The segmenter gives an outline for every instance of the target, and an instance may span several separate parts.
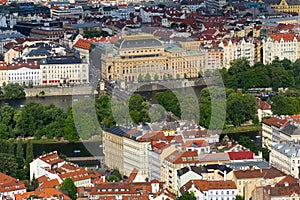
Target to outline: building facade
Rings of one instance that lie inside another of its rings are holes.
[[[68,84],[72,85],[85,84],[89,83],[89,68],[86,59],[82,59],[75,57],[64,56],[61,56],[57,57],[49,57],[45,59],[42,60],[40,65],[41,71],[41,84],[44,85],[51,85]]]
[[[268,38],[264,40],[263,41],[263,62],[264,64],[268,64],[272,62],[274,60],[278,58],[279,60],[288,59],[292,61],[293,62],[297,59],[298,45],[297,39],[293,33],[279,33],[277,34],[270,34]]]
[[[272,146],[270,154],[270,163],[277,168],[284,172],[293,176],[297,178],[300,178],[300,146],[299,142],[289,141],[284,141],[276,144]]]

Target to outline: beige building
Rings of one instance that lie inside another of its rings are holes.
[[[263,62],[264,64],[268,64],[272,62],[275,58],[278,58],[279,60],[288,59],[292,61],[293,62],[297,59],[298,55],[297,56],[298,48],[298,43],[297,39],[293,33],[280,33],[276,34],[270,34],[268,38],[264,40],[263,41]]]
[[[162,181],[167,183],[166,184],[168,190],[169,189],[172,193],[177,194],[178,194],[178,183],[177,170],[190,165],[195,165],[199,163],[199,157],[197,151],[191,151],[183,152],[178,150],[167,156],[163,162],[162,169]]]
[[[10,49],[6,52],[4,54],[4,61],[7,63],[11,63],[13,62],[13,58],[14,59],[20,58],[21,54],[21,52],[13,48]]]
[[[257,187],[264,185],[269,185],[274,183],[277,182],[283,178],[286,174],[285,174],[279,170],[273,167],[272,167],[268,169],[262,169],[242,170],[234,171],[233,180],[235,183],[237,187],[238,191],[238,195],[242,196],[247,200],[251,198],[253,190]]]
[[[123,164],[124,158],[123,159],[124,153],[123,145],[124,141],[124,136],[129,130],[122,127],[113,127],[115,128],[105,129],[103,132],[103,152],[105,156],[105,165],[110,168],[113,169],[118,169],[122,175],[123,173],[124,175],[124,162]]]
[[[230,62],[236,59],[244,58],[250,62],[248,63],[252,66],[256,62],[255,49],[255,44],[251,41],[247,41],[244,39],[240,39],[242,40],[237,40],[221,41],[221,44],[220,42],[219,47],[223,48],[223,62],[224,66],[228,69],[230,66]]]
[[[65,83],[73,85],[84,84],[89,83],[89,69],[88,64],[85,59],[81,59],[76,57],[62,56],[58,57],[50,57],[42,60],[41,63],[40,67],[41,71],[41,84],[44,85],[56,85]]]
[[[124,36],[114,44],[113,50],[101,56],[102,77],[105,79],[123,81],[126,83],[131,82],[159,80],[188,77],[197,77],[203,66],[203,59],[202,55],[199,51],[193,50],[198,43],[185,44],[183,48],[180,44],[170,44],[166,45],[157,39],[152,35],[134,35],[130,36]]]

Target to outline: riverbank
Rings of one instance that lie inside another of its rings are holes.
[[[26,97],[40,97],[59,96],[66,96],[81,95],[85,95],[98,94],[98,92],[94,90],[91,86],[78,86],[74,87],[42,87],[28,88],[24,88],[24,91],[26,95]]]
[[[231,127],[223,129],[222,134],[230,134],[239,133],[248,132],[259,131],[261,130],[261,126],[260,124],[258,125],[245,126],[239,127]]]

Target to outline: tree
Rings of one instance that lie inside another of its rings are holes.
[[[67,117],[64,124],[64,130],[63,137],[71,142],[77,141],[79,139],[76,127],[75,126],[74,120],[73,118],[72,107],[68,107],[67,113]]]
[[[14,155],[9,154],[5,153],[0,153],[0,158],[1,162],[0,163],[0,172],[1,172],[7,175],[11,176],[16,177],[17,173],[18,165],[16,160],[14,156]]]
[[[148,72],[145,76],[144,80],[147,81],[151,81],[151,77],[149,73]]]
[[[17,83],[10,83],[4,86],[4,96],[5,98],[14,99],[20,99],[25,98],[26,94],[25,95],[24,88],[22,86]]]
[[[185,191],[179,198],[179,200],[196,200],[196,198],[193,192],[191,192]]]
[[[144,80],[143,75],[139,74],[138,77],[138,82],[142,82]]]
[[[159,78],[159,77],[156,73],[154,76],[154,80],[158,80]]]
[[[108,176],[107,181],[110,182],[117,182],[121,180],[116,176],[114,175],[109,175],[111,176]]]
[[[131,118],[132,119],[134,123],[139,123],[150,122],[149,111],[149,107],[144,97],[138,94],[134,94],[130,97],[129,102],[129,111]]]
[[[236,200],[244,200],[244,198],[242,196],[238,195],[237,195],[235,199]]]
[[[72,200],[76,200],[77,196],[76,197],[77,191],[76,187],[72,179],[71,178],[67,178],[62,182],[61,187],[62,191],[66,193],[68,195],[69,195]]]

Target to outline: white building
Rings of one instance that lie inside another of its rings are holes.
[[[230,62],[236,59],[239,59],[244,58],[248,61],[249,61],[250,66],[254,65],[255,63],[255,44],[251,41],[247,41],[244,39],[240,39],[242,40],[225,40],[220,42],[219,47],[223,48],[223,62],[224,66],[228,69],[230,66]]]
[[[196,180],[191,180],[183,186],[180,190],[181,194],[185,192],[186,191],[190,192],[194,192],[195,196],[197,200],[210,200],[212,199],[217,200],[222,200],[220,199],[227,200],[235,200],[237,193],[237,189],[236,184],[232,181],[224,180],[220,181],[216,181]]]
[[[279,134],[276,134],[275,132],[280,129],[284,127],[288,122],[288,120],[277,117],[273,117],[263,120],[262,121],[262,144],[264,147],[271,148],[273,141],[279,141]],[[278,135],[277,137],[276,139],[276,135]]]
[[[167,142],[159,142],[149,145],[148,153],[149,159],[148,157],[149,167],[149,179],[150,181],[155,179],[161,181],[162,169],[163,160],[169,155],[176,150],[176,149],[175,145],[171,145],[166,143]]]
[[[177,174],[178,190],[187,183],[192,180],[207,180],[207,171],[206,167],[202,166],[189,166],[182,168],[178,170],[177,169]]]
[[[149,167],[148,156],[148,147],[150,143],[150,138],[149,140],[140,138],[142,136],[142,132],[140,131],[134,130],[130,130],[123,138],[123,147],[124,157],[123,155],[124,161],[124,175],[129,176],[129,174],[134,170],[132,169],[137,169],[141,175],[145,178],[149,177],[148,176]]]
[[[85,84],[89,83],[89,68],[87,63],[85,59],[84,58],[82,59],[74,57],[62,56],[58,56],[60,57],[49,57],[41,61],[41,84],[44,85],[56,85],[64,83],[68,83],[72,85]]]
[[[8,79],[8,83],[17,83],[21,85],[24,84],[28,85],[31,84],[35,86],[39,85],[40,83],[40,64],[37,62],[16,62],[7,65]]]
[[[30,180],[32,180],[34,176],[36,179],[44,175],[47,173],[47,169],[54,170],[52,169],[56,169],[62,166],[65,162],[64,160],[59,157],[57,152],[56,151],[49,153],[34,159],[30,164]]]
[[[268,38],[264,40],[263,41],[263,62],[264,64],[268,64],[272,62],[275,58],[278,58],[279,60],[288,59],[292,61],[293,63],[297,58],[297,50],[298,46],[297,39],[293,33],[281,33],[277,34],[270,34]]]
[[[284,141],[276,144],[272,146],[270,156],[270,163],[275,167],[285,173],[290,174],[296,178],[300,178],[300,145],[298,141],[297,142],[291,141]]]

